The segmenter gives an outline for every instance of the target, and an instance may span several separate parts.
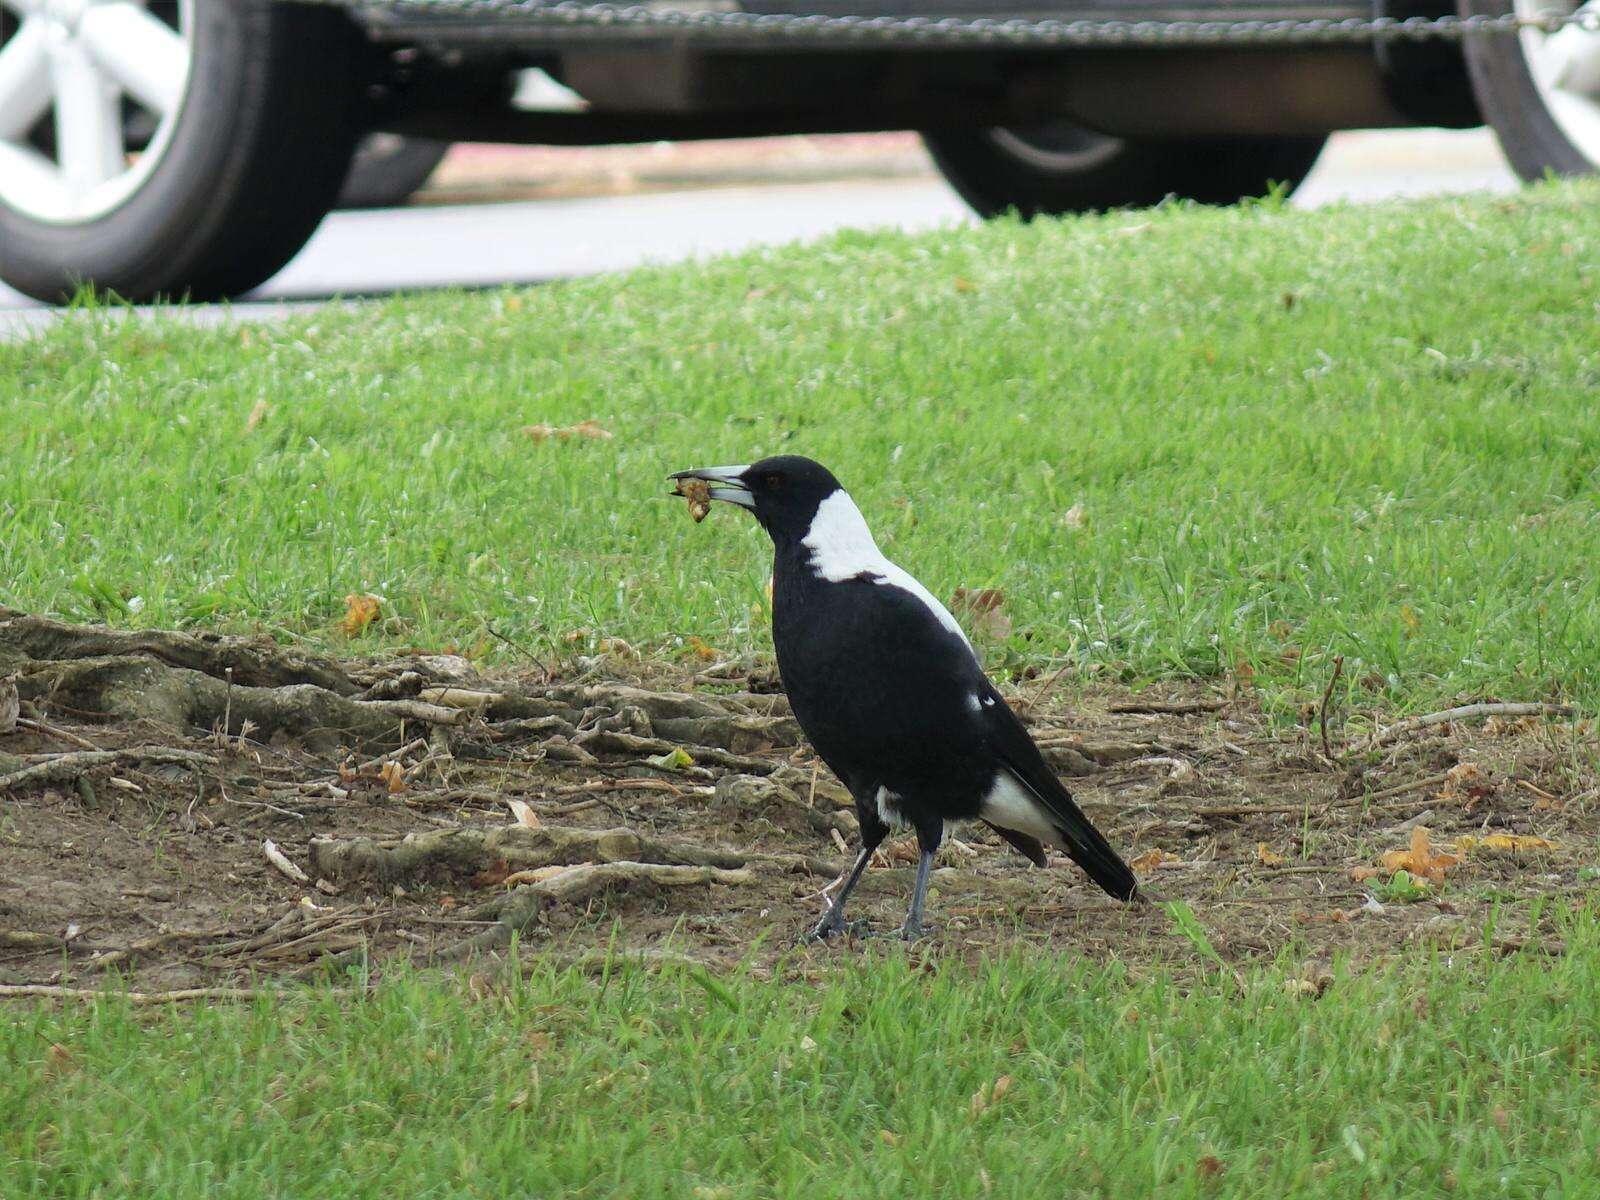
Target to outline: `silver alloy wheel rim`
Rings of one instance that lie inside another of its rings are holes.
[[[1536,88],[1548,113],[1570,142],[1592,165],[1600,166],[1600,34],[1572,24],[1550,34],[1532,28],[1520,31],[1521,44]],[[1515,12],[1523,17],[1576,12],[1600,14],[1600,0],[1590,0],[1583,4],[1546,0],[1515,0]]]
[[[0,203],[42,222],[66,225],[92,222],[123,204],[151,174],[168,148],[182,109],[190,72],[195,0],[181,0],[166,6],[175,13],[176,27],[148,10],[142,0],[0,0],[0,7],[16,17],[16,29],[0,48]],[[127,146],[130,117],[155,124],[140,153],[129,155]],[[47,152],[37,134],[48,121],[55,132],[53,152]]]

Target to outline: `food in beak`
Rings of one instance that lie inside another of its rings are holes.
[[[709,513],[711,500],[709,483],[703,479],[693,478],[677,480],[673,494],[687,498],[690,515],[696,523],[702,522]]]

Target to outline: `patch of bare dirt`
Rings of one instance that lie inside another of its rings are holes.
[[[338,662],[256,640],[77,627],[0,609],[0,984],[96,985],[114,973],[145,989],[352,971],[404,957],[436,963],[501,952],[513,939],[571,956],[623,939],[630,950],[731,962],[764,933],[760,954],[776,959],[821,912],[856,828],[846,794],[810,754],[769,672],[728,666],[665,687],[614,661],[565,680],[481,672],[464,658],[412,655],[381,662]],[[1600,826],[1594,734],[1578,719],[1486,711],[1323,747],[1318,729],[1274,730],[1245,693],[1221,695],[1197,685],[1150,695],[1089,688],[1058,697],[1049,681],[1033,681],[1014,698],[1055,766],[1155,894],[1189,904],[1216,950],[1231,963],[1292,952],[1314,966],[1340,946],[1365,956],[1401,953],[1419,942],[1482,950],[1486,917],[1499,901],[1495,948],[1561,948],[1550,923],[1560,906],[1514,903],[1539,896],[1573,900],[1588,892]],[[933,953],[970,955],[1021,944],[1152,964],[1195,962],[1200,951],[1161,907],[1116,905],[1062,857],[1037,871],[980,825],[952,830],[929,902]],[[916,852],[910,838],[888,843],[858,891],[853,913],[888,931],[904,914]],[[1394,883],[1381,855],[1410,848],[1424,827],[1436,880]],[[849,958],[859,949],[848,942],[808,950],[813,959]]]

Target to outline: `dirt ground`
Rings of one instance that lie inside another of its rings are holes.
[[[613,655],[578,661],[568,678],[546,679],[540,670],[483,674],[460,657],[415,655],[360,662],[313,658],[257,640],[74,627],[0,608],[0,984],[98,985],[114,975],[146,989],[379,970],[397,958],[450,963],[504,952],[514,932],[525,950],[575,955],[610,946],[726,964],[750,954],[775,961],[820,913],[856,827],[844,793],[805,748],[769,666],[726,663],[672,673]],[[1399,732],[1370,749],[1334,719],[1327,758],[1314,705],[1301,728],[1273,730],[1245,691],[1191,685],[1144,693],[1073,686],[1041,678],[1023,683],[1012,698],[1081,803],[1161,899],[1186,901],[1215,950],[1231,964],[1292,954],[1312,981],[1338,947],[1366,959],[1433,944],[1480,953],[1494,911],[1493,950],[1558,943],[1557,913],[1591,888],[1600,827],[1594,733],[1580,719],[1487,715]],[[926,952],[967,956],[1018,945],[1149,964],[1194,964],[1202,952],[1165,907],[1115,904],[1062,857],[1036,870],[980,825],[954,829],[934,878]],[[853,912],[884,932],[897,926],[910,891],[914,841],[891,841],[858,890]],[[1385,868],[1358,883],[1351,873],[1411,844],[1417,826],[1460,857],[1427,889],[1396,885]],[[860,954],[861,942],[839,941],[804,952],[825,960]],[[19,720],[8,732],[7,677],[18,693]]]

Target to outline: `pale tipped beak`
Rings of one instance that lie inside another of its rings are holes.
[[[677,472],[668,477],[675,481],[690,479],[702,480],[711,485],[709,491],[711,499],[726,502],[749,509],[754,507],[754,497],[742,480],[743,473],[748,470],[748,464],[696,469]]]

